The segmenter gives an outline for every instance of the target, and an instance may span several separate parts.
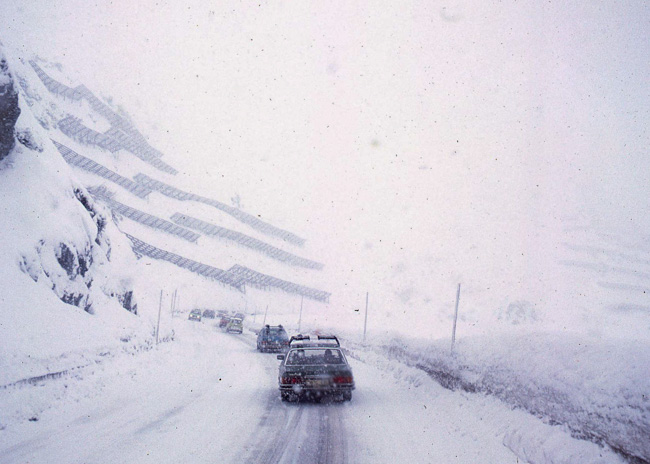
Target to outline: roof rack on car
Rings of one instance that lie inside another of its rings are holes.
[[[299,334],[291,337],[289,341],[289,345],[290,345],[295,341],[305,341],[310,340],[310,337],[306,335]]]
[[[340,347],[340,343],[338,339],[335,335],[319,335],[317,336],[318,340],[332,340],[337,344],[335,345]]]
[[[303,346],[320,347],[333,346],[340,347],[340,343],[338,339],[335,335],[317,335],[317,340],[313,340],[307,335],[298,334],[290,338],[289,345],[291,346],[293,342],[297,342]]]

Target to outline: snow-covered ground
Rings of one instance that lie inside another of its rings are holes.
[[[13,80],[21,112],[15,128],[17,142],[0,167],[0,461],[163,462],[307,462],[312,454],[323,462],[618,462],[611,446],[631,460],[649,461],[650,263],[648,184],[647,8],[632,5],[603,7],[570,2],[507,5],[478,1],[442,6],[430,2],[326,4],[290,8],[271,2],[254,6],[200,1],[160,6],[159,0],[89,6],[83,0],[49,3],[23,0],[3,4],[2,86]],[[281,405],[275,391],[275,359],[252,352],[250,333],[238,338],[172,317],[171,306],[184,312],[197,307],[246,312],[254,329],[263,317],[291,328],[334,330],[345,338],[360,386],[351,405]],[[137,124],[180,174],[165,174],[123,150],[112,152],[70,139],[57,124],[70,113],[94,130],[105,131],[111,124],[85,101],[73,101],[48,92],[27,61],[34,58],[51,77],[69,86],[85,85],[115,111]],[[84,189],[104,184],[112,189],[120,202],[167,220],[177,212],[243,232],[298,255],[325,263],[324,271],[298,269],[229,242],[202,235],[195,244],[117,216]],[[129,179],[140,172],[185,191],[224,201],[308,239],[304,248],[267,236],[209,205],[171,199],[155,191],[144,199],[64,162],[51,138]],[[237,263],[288,280],[333,292],[329,305],[262,287],[239,292],[168,263],[133,255],[127,232],[155,246],[222,269]],[[456,288],[463,283],[455,355],[448,354]],[[371,292],[367,342],[361,340],[366,290]],[[154,345],[159,306],[162,344]]]
[[[350,403],[282,403],[277,392],[277,361],[274,355],[257,353],[253,334],[248,330],[242,335],[227,334],[216,328],[213,321],[192,322],[182,318],[174,318],[175,338],[145,351],[108,353],[89,366],[62,377],[0,390],[3,409],[0,451],[4,463],[41,462],[79,462],[98,463],[121,462],[157,463],[194,462],[313,462],[388,463],[401,462],[518,463],[605,463],[624,462],[608,448],[572,438],[567,428],[547,424],[521,410],[513,409],[493,397],[446,390],[418,369],[402,364],[366,347],[362,352],[352,349],[349,356],[358,386]]]
[[[510,406],[530,413],[547,423],[561,424],[575,436],[598,443],[606,443],[627,455],[645,459],[649,456],[648,443],[644,438],[650,434],[650,406],[646,395],[650,388],[646,367],[650,362],[650,347],[643,341],[600,340],[582,336],[535,333],[521,336],[497,336],[490,338],[466,338],[456,345],[452,355],[447,341],[428,343],[398,337],[356,346],[354,351],[362,359],[376,360],[393,370],[395,364],[405,364],[424,373],[446,388],[499,399]]]

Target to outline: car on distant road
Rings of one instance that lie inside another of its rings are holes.
[[[225,328],[228,324],[230,320],[230,316],[226,315],[228,314],[223,314],[220,319],[219,323],[219,327],[221,328]]]
[[[188,317],[189,320],[196,321],[201,321],[201,310],[199,309],[195,309],[191,311]]]
[[[226,331],[229,333],[243,333],[243,322],[241,319],[237,318],[231,318],[226,327]]]
[[[286,331],[282,325],[274,326],[266,325],[258,332],[257,343],[257,350],[261,352],[281,352],[287,349],[289,345],[289,338]]]
[[[276,355],[280,361],[278,381],[282,401],[296,401],[302,398],[321,398],[329,395],[339,400],[348,401],[352,400],[352,392],[355,388],[354,379],[351,368],[342,350],[336,347],[302,346],[291,348],[286,355],[282,354]]]
[[[215,319],[215,311],[213,310],[207,309],[203,311],[202,316],[203,318],[210,319]]]

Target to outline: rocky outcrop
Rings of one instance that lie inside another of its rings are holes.
[[[5,158],[15,145],[15,141],[14,128],[21,111],[19,106],[18,97],[11,74],[10,74],[6,60],[4,56],[0,55],[0,161]]]
[[[32,252],[23,254],[20,264],[21,270],[37,282],[44,280],[61,301],[80,308],[93,315],[98,298],[101,300],[107,297],[116,300],[123,308],[136,315],[138,307],[131,283],[128,278],[122,278],[118,275],[110,276],[110,267],[112,246],[107,231],[107,219],[96,207],[93,200],[83,190],[76,188],[73,193],[77,201],[81,204],[96,226],[87,230],[88,234],[83,241],[61,241],[41,240]]]

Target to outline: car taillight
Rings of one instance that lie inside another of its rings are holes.
[[[302,383],[302,378],[298,376],[284,376],[286,377],[282,377],[281,382],[284,384],[298,384]]]
[[[353,383],[353,379],[352,376],[336,376],[333,378],[333,382],[337,384]]]

